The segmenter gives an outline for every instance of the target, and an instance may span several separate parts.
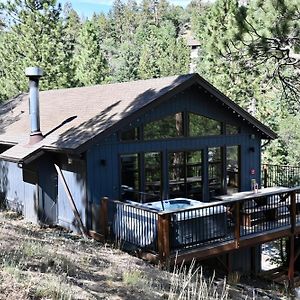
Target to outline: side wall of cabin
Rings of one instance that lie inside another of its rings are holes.
[[[61,169],[63,175],[81,218],[84,225],[86,226],[87,218],[86,176],[85,159],[76,159],[68,160],[67,155],[54,155],[47,153],[30,164],[21,166],[16,163],[0,160],[0,186],[1,200],[10,208],[15,211],[22,213],[27,220],[32,222],[53,225],[58,225],[76,232],[80,232],[71,207],[70,201],[64,187],[62,180],[60,179],[54,166],[55,162]]]
[[[13,210],[23,214],[27,220],[37,224],[38,221],[38,188],[36,180],[37,176],[35,172],[31,170],[23,170],[17,163],[0,160],[0,184],[1,200],[4,205]],[[23,175],[25,179],[26,177],[26,181],[23,180]]]

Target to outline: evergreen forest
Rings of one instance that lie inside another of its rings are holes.
[[[193,36],[199,43],[198,57],[195,62],[195,71],[277,133],[279,137],[265,148],[263,160],[267,163],[295,165],[300,165],[300,9],[299,0],[221,0],[211,1],[193,0],[185,8],[171,4],[166,0],[115,0],[109,13],[95,14],[88,18],[83,18],[72,8],[71,4],[61,5],[58,0],[0,0],[0,101],[5,101],[28,90],[24,69],[28,66],[39,66],[46,72],[41,82],[41,90],[73,87],[152,78],[189,73],[191,48],[187,41]]]

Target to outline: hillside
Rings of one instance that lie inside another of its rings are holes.
[[[0,299],[125,299],[131,300],[138,299],[150,300],[161,299],[195,299],[184,295],[178,296],[185,286],[189,286],[191,293],[204,292],[198,299],[248,299],[270,299],[284,299],[274,295],[269,291],[254,289],[249,286],[239,284],[231,287],[227,286],[222,279],[215,280],[213,284],[209,285],[209,281],[205,281],[202,276],[198,275],[198,285],[187,284],[190,273],[184,275],[177,272],[172,274],[161,270],[113,247],[90,240],[88,241],[57,228],[43,228],[27,223],[14,213],[6,212],[0,212]]]

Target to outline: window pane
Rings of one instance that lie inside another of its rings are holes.
[[[187,198],[195,199],[198,200],[202,200],[202,152],[200,151],[194,151],[192,152],[187,152],[186,157],[187,155],[187,194]]]
[[[202,198],[202,151],[194,151],[192,152],[181,152],[169,153],[169,197],[172,198],[181,197],[194,199],[201,200]]]
[[[166,117],[166,118],[149,123],[144,125],[144,139],[146,140],[157,139],[172,138],[180,136],[183,136],[183,114],[181,113],[177,113],[177,114],[170,116]]]
[[[144,157],[145,167],[145,185],[146,199],[147,201],[160,199],[162,190],[161,173],[161,154],[158,152],[155,152],[151,153],[145,153]]]
[[[226,155],[227,155],[226,164],[227,178],[226,176],[227,186],[227,194],[232,194],[239,191],[239,147],[237,146],[229,146],[231,147],[227,147]]]
[[[221,148],[219,147],[215,147],[213,148],[209,148],[208,151],[208,178],[209,186],[210,198],[216,195],[221,195],[223,191],[222,188],[222,167]]]
[[[139,161],[138,157],[139,158],[138,154],[131,154],[127,155],[121,155],[121,177],[122,199],[125,200],[132,200],[139,201],[140,180]]]
[[[192,136],[201,136],[216,135],[220,135],[221,133],[221,123],[218,121],[199,115],[191,113],[189,113],[189,135]]]
[[[120,137],[122,141],[133,141],[138,140],[138,128],[134,128],[124,131],[121,132]]]
[[[168,161],[169,165],[169,198],[184,197],[186,193],[185,178],[185,156],[184,152],[177,152],[173,153],[169,153]]]
[[[227,135],[231,135],[238,134],[239,132],[239,128],[236,126],[230,124],[226,124],[226,133]]]

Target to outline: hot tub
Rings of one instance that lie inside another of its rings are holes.
[[[163,211],[167,212],[185,209],[195,207],[197,207],[202,204],[202,202],[190,199],[184,198],[174,198],[174,199],[159,201],[147,203],[143,204],[142,206],[150,208],[159,211]]]
[[[227,223],[226,208],[222,205],[203,208],[208,204],[199,201],[183,198],[174,198],[176,199],[165,200],[161,203],[160,201],[144,204],[144,206],[161,211],[172,212],[171,219],[172,223],[171,230],[171,240],[172,246],[177,247],[190,245],[194,243],[199,243],[210,240],[220,238],[225,236],[227,232]],[[198,209],[188,210],[191,208],[200,208]],[[162,208],[164,205],[164,211]]]
[[[185,198],[174,198],[176,199],[165,200],[142,204],[130,201],[126,201],[131,205],[129,206],[124,205],[119,207],[115,216],[114,229],[116,236],[125,241],[133,242],[139,246],[144,247],[151,245],[156,241],[157,233],[157,222],[158,216],[155,214],[148,214],[138,209],[132,209],[132,206],[139,208],[146,208],[156,212],[167,212],[171,213],[171,226],[170,230],[171,246],[178,248],[211,240],[223,237],[227,232],[227,224],[226,209],[223,205],[219,205],[212,207],[202,207],[208,203]]]

